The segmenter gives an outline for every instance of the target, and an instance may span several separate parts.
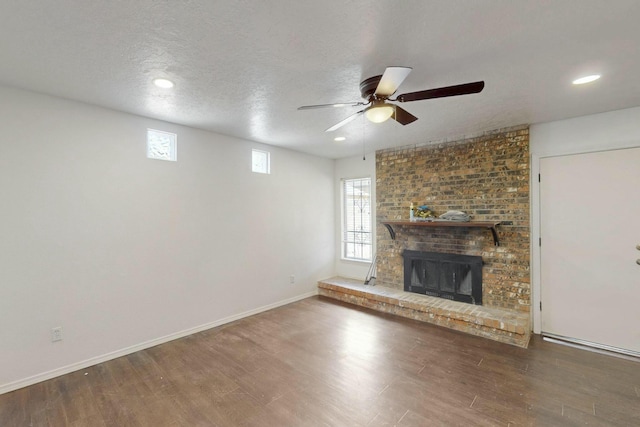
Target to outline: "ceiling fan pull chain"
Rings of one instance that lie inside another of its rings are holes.
[[[365,117],[363,114],[362,119],[362,137],[363,157],[363,161],[367,160],[366,159],[365,140],[365,128],[366,124]]]

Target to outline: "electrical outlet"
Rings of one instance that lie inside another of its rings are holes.
[[[290,284],[295,284],[295,277],[294,275],[290,275]]]
[[[62,327],[55,327],[51,329],[51,341],[53,342],[60,341],[63,339],[62,336]]]

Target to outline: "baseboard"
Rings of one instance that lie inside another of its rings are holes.
[[[318,291],[317,288],[312,291],[271,304],[231,316],[198,326],[125,348],[49,371],[9,383],[0,385],[0,395],[6,393],[63,375],[139,351],[153,347],[177,339],[196,333],[216,327],[247,317],[304,299],[317,295]]]

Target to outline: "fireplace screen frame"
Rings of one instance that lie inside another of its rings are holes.
[[[464,255],[436,252],[405,250],[403,254],[404,262],[404,291],[443,298],[476,305],[482,305],[482,271],[483,261],[481,256]]]

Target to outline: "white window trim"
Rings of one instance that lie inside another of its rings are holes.
[[[147,158],[154,160],[168,161],[177,162],[177,134],[171,132],[163,131],[155,129],[147,128],[147,133],[146,152]],[[173,141],[172,142],[172,147],[169,159],[165,158],[155,157],[150,154],[150,147],[149,134],[151,133],[162,134],[171,136]]]
[[[350,181],[368,179],[369,181],[369,187],[371,191],[373,188],[373,181],[371,176],[363,176],[359,177],[340,178],[340,204],[341,208],[340,213],[341,222],[340,237],[340,245],[341,261],[369,264],[372,262],[373,258],[374,244],[373,215],[373,194],[369,194],[369,208],[370,212],[369,217],[369,226],[371,239],[370,248],[370,258],[350,258],[345,255],[345,245],[346,247],[345,230],[346,226],[345,221],[346,217],[345,194],[345,182]]]
[[[270,161],[270,152],[265,150],[256,149],[252,149],[252,155],[251,166],[252,172],[261,174],[265,174],[267,175],[271,174]],[[262,171],[254,169],[253,159],[254,153],[257,153],[266,154],[266,171]]]

